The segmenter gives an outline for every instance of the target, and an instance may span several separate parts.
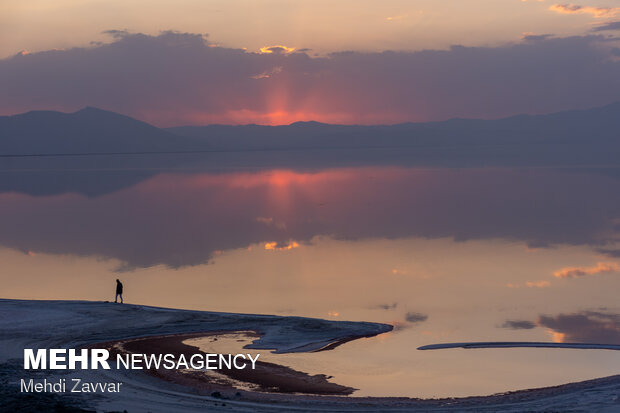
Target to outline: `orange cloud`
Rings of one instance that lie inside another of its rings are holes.
[[[552,330],[548,330],[552,337],[552,341],[556,343],[560,343],[564,342],[566,338],[566,334],[558,332],[556,332]]]
[[[596,266],[592,267],[569,267],[563,268],[554,272],[553,275],[557,278],[574,278],[589,275],[593,275],[603,273],[616,272],[620,272],[620,265],[613,263],[607,263],[599,262]]]
[[[525,282],[525,287],[532,288],[543,288],[548,287],[552,284],[548,281],[544,281],[540,280],[542,281],[529,281]],[[505,285],[507,288],[518,289],[516,288],[521,288],[523,285],[516,284],[512,283],[509,283]]]
[[[274,45],[272,46],[267,46],[261,47],[259,52],[262,54],[281,53],[282,53],[286,54],[291,53],[297,49],[294,47],[289,47],[282,45]]]
[[[296,241],[293,241],[283,246],[276,242],[271,242],[265,243],[265,250],[276,250],[274,251],[290,250],[296,248],[300,246]]]
[[[595,18],[608,17],[612,17],[618,14],[620,8],[598,7],[582,6],[571,4],[555,4],[551,6],[550,5],[549,10],[562,14],[592,14]]]
[[[543,288],[551,286],[549,281],[527,281],[526,284],[527,287],[532,288]]]

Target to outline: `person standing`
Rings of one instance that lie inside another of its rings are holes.
[[[122,305],[123,301],[123,296],[122,298],[123,290],[123,284],[118,280],[120,279],[116,279],[116,291],[115,302],[116,304],[119,297],[120,295],[120,302]]]

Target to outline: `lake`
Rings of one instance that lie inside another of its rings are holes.
[[[2,294],[3,298],[113,300],[116,277],[125,284],[125,301],[138,304],[215,311],[307,316],[329,319],[382,322],[394,325],[394,332],[349,342],[331,351],[303,354],[265,355],[265,360],[289,365],[309,373],[332,375],[335,383],[360,388],[354,395],[427,397],[481,395],[618,374],[620,353],[602,350],[510,349],[418,351],[419,346],[436,343],[472,341],[542,341],[620,344],[620,173],[615,167],[430,167],[396,164],[311,164],[231,162],[222,155],[178,157],[96,157],[92,159],[48,159],[2,160],[0,175],[0,249]]]

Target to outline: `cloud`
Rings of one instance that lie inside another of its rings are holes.
[[[554,36],[552,35],[554,34],[541,34],[537,35],[530,32],[524,32],[521,38],[526,41],[533,42],[546,40]]]
[[[612,17],[618,14],[620,8],[601,7],[597,7],[583,6],[571,4],[554,4],[549,7],[549,10],[559,13],[564,14],[590,14],[596,18],[607,17]]]
[[[106,30],[101,33],[109,35],[115,39],[122,39],[122,38],[130,35],[130,32],[126,29],[122,30],[118,30],[112,29],[110,30]]]
[[[530,321],[524,320],[506,320],[502,326],[502,328],[507,328],[516,330],[523,329],[532,329],[536,327],[536,324]]]
[[[584,311],[579,313],[565,314],[560,314],[556,316],[540,315],[538,319],[535,323],[527,320],[507,320],[501,327],[518,330],[523,329],[532,329],[538,326],[549,329],[554,341],[559,342],[576,342],[587,343],[620,344],[620,315],[613,313],[609,313],[597,311]]]
[[[620,30],[620,21],[613,21],[615,22],[611,22],[596,26],[591,30],[594,32],[606,31],[611,30]]]
[[[601,254],[605,255],[612,258],[620,258],[620,249],[611,249],[599,248],[595,250]]]
[[[549,281],[528,281],[524,284],[528,287],[531,288],[543,288],[551,286]]]
[[[280,221],[276,221],[271,217],[256,217],[256,222],[262,223],[266,225],[273,226],[278,229],[285,230],[286,228],[286,223]]]
[[[266,79],[271,77],[276,74],[280,73],[282,71],[282,67],[281,66],[277,66],[268,71],[263,72],[259,74],[251,76],[252,79]]]
[[[541,280],[539,281],[526,281],[524,285],[525,287],[532,288],[545,288],[550,286],[552,284],[548,281]],[[521,288],[523,285],[512,283],[508,283],[507,282],[506,287],[515,289],[517,288]]]
[[[556,316],[540,316],[537,323],[539,325],[550,329],[556,341],[565,342],[580,342],[610,344],[620,344],[620,317],[618,314],[597,312],[590,311],[572,314],[560,314]]]
[[[267,54],[272,54],[270,53],[279,54],[286,54],[294,52],[297,49],[294,47],[289,47],[282,45],[275,45],[273,46],[269,46],[261,47],[260,49],[260,53]]]
[[[296,241],[280,242],[272,241],[274,242],[269,242],[265,243],[264,248],[265,250],[280,251],[284,251],[294,249],[299,247],[300,245]]]
[[[592,267],[569,267],[563,268],[554,272],[553,275],[558,278],[573,278],[580,277],[588,275],[594,275],[604,273],[616,272],[620,272],[620,265],[613,263],[609,263],[599,262],[596,266]]]
[[[376,306],[375,308],[381,309],[384,310],[392,310],[396,308],[398,304],[398,303],[395,302],[391,304],[381,304]]]
[[[563,38],[550,37],[497,47],[472,47],[454,46],[447,50],[428,50],[413,52],[338,52],[327,56],[313,57],[285,46],[267,46],[262,54],[218,46],[201,34],[166,32],[154,36],[117,30],[111,32],[113,42],[89,47],[33,53],[0,59],[0,114],[13,114],[35,109],[77,110],[88,105],[125,114],[161,126],[216,123],[236,123],[282,124],[302,120],[314,120],[332,123],[357,123],[368,124],[445,119],[455,117],[492,118],[522,113],[541,113],[598,106],[620,99],[620,62],[612,60],[613,51],[601,46],[606,37],[597,35]]]
[[[420,323],[425,321],[428,319],[428,315],[416,312],[407,312],[405,316],[405,320],[410,323]]]

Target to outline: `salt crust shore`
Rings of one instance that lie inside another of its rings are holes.
[[[256,398],[261,396],[252,392],[243,391],[239,392],[231,386],[235,382],[240,382],[249,385],[257,391],[273,393],[298,393],[320,395],[350,395],[356,389],[329,382],[326,376],[321,374],[311,375],[280,365],[259,360],[256,363],[256,369],[220,369],[216,375],[184,370],[151,369],[148,373],[172,382],[190,387],[197,391],[208,394],[216,390],[228,398],[241,395],[245,398]],[[98,346],[110,349],[112,354],[116,353],[159,354],[173,354],[177,358],[182,355],[189,359],[192,355],[200,352],[199,348],[184,343],[185,340],[198,337],[217,336],[228,332],[212,332],[141,338],[108,343]],[[259,338],[260,334],[244,332],[245,337]],[[331,346],[333,347],[347,340],[347,339],[335,341]],[[244,351],[240,349],[230,349],[235,353]]]
[[[74,348],[152,336],[178,336],[229,331],[255,331],[259,337],[250,347],[258,349],[274,349],[279,352],[317,351],[353,338],[379,334],[391,330],[391,326],[373,323],[341,322],[304,318],[205,312],[169,309],[123,304],[77,301],[33,301],[0,299],[0,364],[5,389],[19,388],[19,379],[32,376],[21,368],[23,348]],[[245,392],[227,393],[224,385],[218,395],[209,385],[202,389],[140,371],[108,370],[81,370],[77,372],[45,371],[47,379],[77,377],[92,381],[123,381],[122,393],[84,395],[64,399],[68,403],[96,411],[161,412],[231,411],[236,412],[283,412],[312,411],[335,412],[372,411],[485,412],[620,412],[620,375],[541,389],[517,391],[493,396],[439,399],[381,398],[363,398],[347,396],[319,396]],[[168,339],[168,345],[178,346],[179,339]]]

